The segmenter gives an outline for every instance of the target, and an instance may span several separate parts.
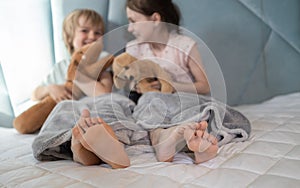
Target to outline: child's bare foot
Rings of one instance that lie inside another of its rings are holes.
[[[215,157],[217,153],[218,149],[217,140],[214,136],[208,133],[207,133],[206,129],[208,125],[206,121],[202,121],[202,122],[196,124],[194,128],[187,126],[184,131],[184,138],[186,141],[187,145],[190,150],[194,152],[195,159],[195,163],[198,164],[209,160]]]
[[[176,148],[177,144],[183,141],[183,137],[184,129],[182,126],[174,126],[176,127],[171,127],[166,129],[160,128],[155,129],[150,132],[150,138],[153,146],[155,150],[158,161],[163,162],[172,162],[174,158],[174,156],[176,152]]]
[[[129,166],[130,162],[128,156],[125,151],[123,144],[119,142],[114,132],[111,127],[104,122],[101,118],[86,118],[79,122],[77,131],[78,130],[82,136],[82,139],[80,139],[80,142],[84,148],[90,151],[98,156],[101,160],[110,165],[114,168],[124,168]]]
[[[100,164],[101,162],[100,158],[99,158],[92,152],[88,150],[83,146],[81,142],[85,140],[82,139],[82,136],[79,130],[79,124],[76,124],[74,128],[72,130],[71,149],[73,153],[73,160],[87,166],[89,165],[93,165]],[[83,112],[79,121],[80,122],[86,118],[90,116],[88,111],[83,111]]]

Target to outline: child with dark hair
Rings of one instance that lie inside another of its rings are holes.
[[[129,22],[128,31],[137,38],[127,44],[126,51],[127,52],[138,59],[150,59],[159,65],[172,76],[172,85],[175,91],[187,92],[201,94],[208,94],[210,89],[206,75],[201,61],[201,57],[197,47],[197,43],[192,39],[179,33],[180,12],[177,6],[170,0],[127,0],[126,11]],[[167,129],[159,128],[152,130],[150,134],[151,140],[156,152],[157,159],[160,161],[172,161],[176,152],[176,146],[179,140],[184,139],[190,151],[194,152],[195,159],[195,163],[200,163],[208,160],[216,156],[218,149],[217,142],[215,137],[207,133],[207,121],[204,120],[191,126],[175,126]],[[139,88],[136,88],[136,91],[131,93],[130,97],[136,102],[139,95]],[[150,83],[150,87],[159,88],[160,86],[158,80]]]

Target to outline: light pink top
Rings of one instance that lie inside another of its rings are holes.
[[[163,52],[159,55],[155,55],[152,51],[149,43],[139,43],[135,40],[128,43],[126,47],[126,52],[138,59],[149,59],[160,65],[161,67],[171,75],[173,81],[179,82],[186,83],[194,82],[193,76],[191,74],[188,68],[188,58],[192,47],[196,44],[194,40],[186,36],[178,34],[173,32],[169,35],[169,39],[167,44]]]

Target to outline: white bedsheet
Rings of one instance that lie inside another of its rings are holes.
[[[176,155],[174,163],[157,163],[153,154],[147,154],[130,159],[132,164],[129,168],[115,170],[108,168],[106,165],[85,167],[72,161],[65,161],[41,162],[34,159],[31,149],[31,143],[36,135],[20,135],[14,129],[0,128],[0,187],[83,187],[173,187],[288,187],[300,187],[300,92],[283,96],[279,96],[260,104],[240,106],[236,108],[247,116],[251,122],[253,129],[251,137],[249,141],[238,143],[230,143],[220,148],[217,157],[207,162],[197,165],[192,164],[192,160],[182,153]]]

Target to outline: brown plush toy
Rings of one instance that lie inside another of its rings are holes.
[[[68,90],[71,91],[73,96],[76,96],[77,99],[85,95],[73,82],[76,75],[76,71],[80,71],[85,74],[94,79],[98,79],[102,72],[108,68],[112,63],[114,58],[111,54],[97,61],[98,57],[102,50],[102,42],[98,41],[85,46],[78,50],[73,53],[70,64],[68,68],[67,75],[67,79],[65,85]],[[22,113],[14,119],[13,126],[19,133],[24,134],[28,134],[33,133],[40,129],[45,121],[52,110],[56,105],[55,100],[50,96],[46,96],[45,98]]]
[[[124,87],[128,84],[129,85],[133,84],[140,88],[141,93],[153,91],[161,92],[166,93],[173,93],[173,88],[170,83],[171,79],[170,75],[166,72],[157,64],[149,60],[139,60],[129,54],[125,52],[121,54],[114,59],[113,66],[113,70],[114,74],[113,79],[115,86],[119,89]],[[160,82],[161,86],[160,90],[149,87],[148,83],[156,79]]]

